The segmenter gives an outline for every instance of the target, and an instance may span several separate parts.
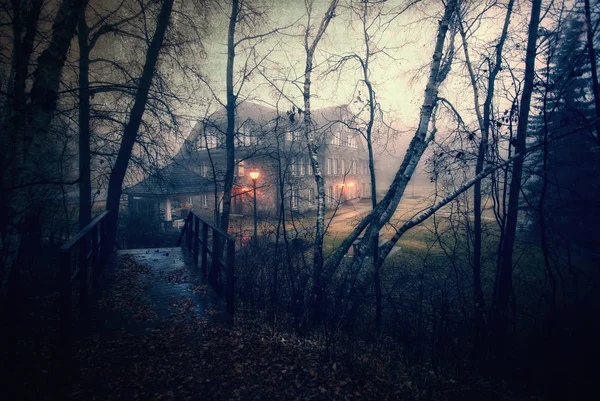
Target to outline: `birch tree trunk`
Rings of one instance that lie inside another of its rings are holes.
[[[418,127],[408,148],[402,163],[395,176],[386,195],[377,205],[375,209],[368,214],[342,242],[337,251],[329,258],[325,267],[327,276],[331,276],[339,265],[350,247],[362,232],[368,227],[368,235],[364,236],[354,260],[352,268],[357,268],[364,259],[366,250],[374,241],[382,227],[386,224],[393,215],[403,195],[407,185],[413,174],[417,165],[427,146],[427,134],[433,110],[437,103],[439,88],[447,76],[450,70],[454,52],[453,39],[449,44],[445,62],[442,66],[442,55],[447,34],[451,20],[456,10],[457,0],[451,0],[446,3],[443,17],[440,22],[428,79],[425,92],[425,97],[421,109]]]
[[[325,190],[323,173],[319,165],[316,136],[312,126],[311,111],[311,74],[313,69],[314,53],[329,24],[334,16],[338,0],[332,0],[321,22],[318,30],[313,40],[309,44],[310,28],[310,19],[312,8],[312,2],[307,4],[308,20],[304,40],[304,45],[306,58],[304,76],[303,94],[304,104],[304,134],[307,140],[309,153],[317,188],[317,212],[315,240],[313,254],[313,288],[312,292],[313,302],[313,321],[316,323],[320,322],[324,311],[324,284],[322,276],[323,260],[323,240],[325,229],[324,221],[325,211]]]
[[[174,0],[164,0],[162,5],[153,37],[147,52],[144,66],[135,98],[134,104],[131,110],[129,120],[125,127],[120,147],[109,181],[106,209],[111,212],[107,219],[107,238],[102,251],[103,257],[107,256],[113,248],[116,237],[120,200],[122,192],[122,185],[146,106],[148,96],[159,55],[171,15]]]
[[[493,337],[495,340],[494,349],[496,357],[501,357],[505,343],[505,338],[508,326],[509,300],[512,287],[513,257],[516,233],[523,166],[523,157],[518,157],[513,164],[510,185],[506,221],[505,237],[501,253],[501,260],[495,286],[495,296],[493,308]],[[525,150],[530,107],[535,75],[535,61],[537,49],[538,28],[539,24],[541,7],[541,0],[533,0],[529,30],[525,64],[526,64],[523,90],[520,105],[517,133],[514,144],[516,154],[521,154]]]

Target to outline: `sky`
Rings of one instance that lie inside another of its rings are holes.
[[[384,34],[377,35],[377,41],[389,55],[380,54],[375,57],[371,65],[372,80],[378,99],[383,109],[389,112],[394,120],[415,120],[423,95],[423,74],[415,79],[416,70],[429,62],[437,25],[434,20],[424,20],[423,10],[434,12],[434,6],[424,6],[396,19]],[[318,48],[315,63],[318,67],[313,74],[312,104],[314,108],[353,103],[357,94],[355,90],[359,77],[356,62],[348,63],[340,75],[334,73],[326,75],[326,59],[363,49],[360,27],[357,20],[351,22],[349,10],[341,9],[338,16],[334,18]],[[277,77],[282,79],[286,76],[301,80],[304,68],[304,52],[301,34],[307,19],[303,1],[282,0],[273,4],[268,16],[270,21],[256,29],[252,34],[270,31],[275,27],[287,26],[297,21],[295,28],[287,30],[285,35],[274,36],[258,47],[257,53],[262,54],[273,51],[264,65],[270,77]],[[212,18],[211,34],[205,42],[207,55],[201,68],[223,100],[225,84],[227,16],[224,9]],[[273,92],[260,77],[247,83],[242,94],[273,104],[274,100]],[[316,0],[312,23],[317,24],[321,19],[327,4],[325,0]],[[293,97],[298,104],[302,103],[301,92],[288,84],[284,89],[287,95]],[[241,51],[237,58],[236,67],[242,66],[244,59]],[[391,1],[385,6],[392,7],[395,3]],[[279,80],[279,87],[283,88]]]

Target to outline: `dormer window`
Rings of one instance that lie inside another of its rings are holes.
[[[217,147],[217,143],[216,130],[213,128],[206,128],[200,135],[198,139],[198,149],[211,149]]]
[[[333,132],[332,137],[332,145],[335,145],[339,146],[340,144],[340,137],[341,133],[339,132]]]

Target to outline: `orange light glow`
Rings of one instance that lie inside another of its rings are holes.
[[[259,170],[255,168],[254,168],[249,171],[250,178],[254,181],[255,181],[259,178],[260,174]]]
[[[355,184],[352,182],[351,182],[347,184],[349,187],[354,187]]]

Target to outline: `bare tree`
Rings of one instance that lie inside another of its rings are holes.
[[[325,284],[322,277],[323,261],[323,239],[325,232],[325,190],[323,173],[318,161],[317,139],[312,128],[311,109],[311,77],[316,49],[332,19],[334,18],[338,0],[331,0],[315,34],[311,39],[312,24],[313,0],[304,0],[308,18],[304,35],[304,42],[305,60],[303,93],[304,105],[304,132],[317,188],[317,210],[315,240],[313,252],[313,295],[314,299],[313,310],[313,317],[316,322],[321,320],[324,307],[325,296],[324,289]]]
[[[523,172],[523,158],[518,156],[513,163],[511,176],[505,235],[501,256],[500,269],[498,273],[494,291],[493,320],[493,326],[495,341],[495,351],[497,356],[501,356],[504,348],[506,332],[509,320],[509,300],[512,287],[513,255],[519,209],[519,201],[521,190],[521,184]],[[525,62],[526,66],[524,78],[524,85],[520,103],[519,116],[516,139],[513,143],[516,154],[522,154],[526,147],[526,142],[531,100],[533,90],[535,73],[535,61],[537,50],[538,31],[541,9],[541,0],[533,0],[528,37],[526,57]]]
[[[116,235],[120,201],[122,192],[122,186],[135,142],[145,109],[156,66],[170,19],[174,0],[164,0],[161,7],[155,30],[146,55],[146,59],[133,106],[130,113],[129,120],[125,128],[116,161],[110,175],[106,207],[111,213],[107,223],[107,240],[104,245],[103,254],[107,255],[112,250]]]
[[[495,94],[495,85],[498,74],[502,69],[503,57],[503,49],[507,36],[514,3],[514,0],[510,0],[507,7],[503,28],[495,48],[495,59],[487,66],[490,70],[485,87],[485,96],[483,106],[479,102],[479,85],[469,52],[468,41],[468,34],[461,16],[459,23],[460,35],[461,35],[465,60],[473,92],[474,106],[481,136],[478,149],[475,170],[475,175],[481,174],[488,155],[488,151],[492,108],[492,104]],[[482,327],[485,308],[485,302],[481,280],[482,227],[482,188],[481,181],[476,181],[474,185],[473,202],[473,261],[472,265],[473,275],[474,313],[475,337],[479,338]],[[470,26],[477,22],[477,18]],[[484,12],[477,15],[482,16]]]

